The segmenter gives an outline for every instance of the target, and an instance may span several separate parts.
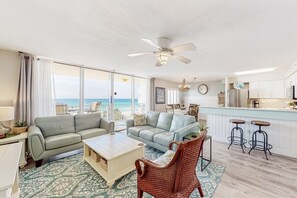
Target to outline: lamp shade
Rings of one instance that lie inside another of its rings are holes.
[[[0,107],[0,121],[7,121],[14,120],[14,107]]]

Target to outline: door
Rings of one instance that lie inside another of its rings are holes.
[[[132,80],[131,76],[124,75],[120,74],[114,74],[113,79],[113,91],[112,102],[113,116],[113,120],[118,121],[122,120],[126,120],[132,118],[132,104],[135,100],[132,100],[132,89]]]
[[[91,69],[85,69],[84,72],[84,113],[87,113],[100,112],[102,117],[108,119],[109,111],[110,107],[109,109],[110,81],[110,74],[107,72],[100,71]],[[92,109],[92,105],[94,105],[95,103],[96,105],[95,109]]]

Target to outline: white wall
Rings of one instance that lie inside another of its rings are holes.
[[[19,56],[18,52],[7,51],[5,50],[0,50],[0,92],[1,90],[0,99],[0,106],[14,105],[17,95],[18,83],[19,75],[20,63]]]
[[[186,92],[184,97],[185,101],[185,105],[186,107],[190,105],[189,104],[193,103],[196,104],[200,104],[200,106],[217,106],[218,104],[218,93],[223,92],[225,91],[225,87],[221,80],[217,81],[213,81],[203,82],[192,83],[191,85],[191,89],[187,92]],[[200,94],[198,91],[198,86],[201,84],[206,84],[208,87],[208,92],[204,95]]]
[[[161,87],[165,88],[165,104],[155,104],[155,98],[154,101],[155,107],[155,111],[160,111],[164,112],[165,110],[165,106],[167,99],[167,89],[169,88],[173,89],[177,89],[179,84],[180,83],[171,82],[158,79],[156,79],[155,82],[155,87]]]

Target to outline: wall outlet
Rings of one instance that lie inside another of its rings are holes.
[[[248,133],[251,134],[251,130],[249,128]]]

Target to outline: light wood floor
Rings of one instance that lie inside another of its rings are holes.
[[[243,198],[247,197],[251,198],[282,197],[286,198],[289,197],[297,197],[297,159],[285,157],[274,154],[272,149],[272,155],[268,156],[270,160],[266,160],[263,152],[259,151],[252,151],[250,155],[246,152],[250,151],[247,148],[243,154],[239,146],[232,146],[229,150],[227,149],[228,145],[223,143],[213,141],[213,162],[226,166],[225,172],[219,185],[215,192],[214,197],[217,198],[229,198],[238,197]]]

